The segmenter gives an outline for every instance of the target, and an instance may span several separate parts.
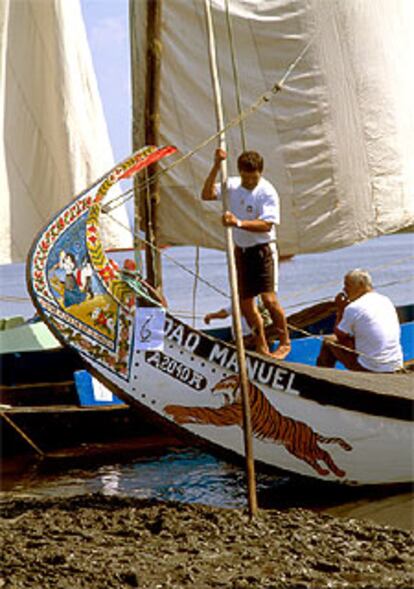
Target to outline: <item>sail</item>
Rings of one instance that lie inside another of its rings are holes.
[[[276,187],[281,199],[282,218],[278,236],[281,253],[287,255],[333,249],[412,226],[414,222],[414,113],[411,105],[414,92],[414,37],[410,28],[414,18],[414,3],[409,0],[263,0],[228,0],[239,73],[242,105],[246,108],[278,82],[310,41],[309,49],[293,70],[281,91],[246,121],[247,148],[261,152],[266,160],[264,174]],[[183,154],[190,152],[215,132],[215,116],[207,53],[203,1],[170,0],[163,3],[160,118],[160,143],[177,145]],[[213,142],[163,176],[160,184],[161,200],[158,214],[160,242],[164,244],[193,244],[215,248],[224,248],[224,234],[219,221],[220,203],[203,203],[199,197],[203,182],[211,166],[215,146]],[[212,0],[225,117],[230,121],[237,113],[230,46],[225,13],[225,0]],[[141,26],[134,30],[137,52],[132,58],[145,80],[145,2],[138,2]],[[136,91],[134,125],[137,143],[144,144],[144,122],[140,114],[145,98],[145,86],[144,82]],[[227,133],[230,173],[236,174],[236,158],[242,149],[238,127]]]
[[[113,156],[83,21],[79,0],[27,0],[21,1],[1,0],[0,5],[0,155],[1,209],[2,229],[0,233],[0,264],[25,260],[31,244],[37,233],[53,215],[73,197],[113,166]],[[126,210],[118,210],[118,223],[105,223],[104,242],[107,247],[129,247],[131,243],[130,232],[122,228],[129,225]]]

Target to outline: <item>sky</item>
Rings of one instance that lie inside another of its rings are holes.
[[[129,0],[81,0],[81,5],[99,88],[114,154],[115,161],[120,161],[130,154],[132,150],[131,128],[132,110],[132,99],[130,85],[130,59],[128,9]]]

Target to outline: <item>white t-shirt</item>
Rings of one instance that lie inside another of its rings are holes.
[[[241,178],[237,176],[228,178],[227,184],[229,209],[239,220],[251,220],[260,219],[273,223],[272,229],[268,232],[253,232],[240,229],[235,227],[233,234],[235,244],[240,247],[249,247],[264,243],[268,243],[276,240],[276,234],[275,225],[280,224],[280,215],[279,198],[276,190],[271,183],[262,177],[256,187],[252,190],[247,190],[241,186]],[[221,184],[216,184],[217,199],[221,199]]]
[[[403,357],[400,341],[400,326],[394,305],[386,296],[373,292],[368,292],[345,307],[343,317],[337,327],[341,331],[355,338],[355,350],[361,354],[358,358],[358,362],[366,369],[377,372],[392,372],[402,367]]]

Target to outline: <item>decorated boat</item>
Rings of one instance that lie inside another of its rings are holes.
[[[51,330],[61,342],[77,351],[92,373],[119,397],[137,408],[147,408],[167,423],[177,426],[188,435],[237,455],[243,455],[242,410],[237,353],[233,345],[187,325],[171,314],[156,293],[139,274],[121,268],[106,255],[100,239],[99,226],[103,200],[117,182],[143,170],[149,165],[175,153],[175,148],[149,146],[140,150],[113,169],[56,215],[35,241],[28,260],[28,285],[34,304]],[[307,476],[350,484],[404,483],[412,479],[413,399],[413,381],[410,374],[385,374],[355,373],[306,365],[299,362],[279,361],[248,351],[246,355],[255,459],[263,463]],[[307,345],[304,337],[295,346]],[[87,265],[88,270],[82,279],[82,271]]]
[[[154,423],[146,413],[136,411],[119,399],[106,387],[86,371],[79,355],[67,346],[62,346],[42,321],[23,322],[23,318],[7,319],[8,328],[0,331],[0,408],[3,472],[21,470],[33,465],[35,456],[44,464],[77,464],[81,462],[104,462],[110,460],[126,460],[173,446],[179,446],[180,442]]]
[[[75,374],[83,368],[79,356],[60,344],[53,336],[43,322],[31,320],[33,309],[24,287],[24,269],[16,264],[25,260],[35,234],[48,222],[51,213],[66,205],[74,195],[113,166],[114,160],[79,1],[52,0],[48,2],[27,0],[23,2],[2,2],[0,8],[0,173],[1,198],[0,261],[2,265],[0,305],[0,414],[3,456],[28,449],[42,456],[69,446],[79,454],[91,456],[95,449],[110,452],[120,440],[134,433],[135,451],[140,443],[149,447],[142,437],[148,433],[144,421],[83,371],[80,385]],[[109,221],[102,237],[107,248],[116,249],[132,247],[127,211],[123,207],[117,209],[116,222]],[[12,316],[17,313],[24,315],[19,326]],[[103,313],[99,321],[106,321]]]

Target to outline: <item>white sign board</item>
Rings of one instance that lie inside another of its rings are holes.
[[[157,307],[145,307],[136,309],[135,342],[135,349],[142,350],[163,350],[165,315],[165,310]]]

